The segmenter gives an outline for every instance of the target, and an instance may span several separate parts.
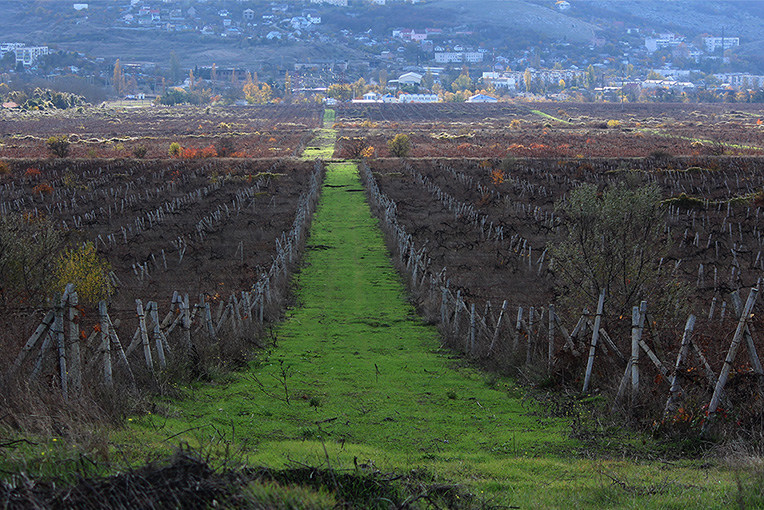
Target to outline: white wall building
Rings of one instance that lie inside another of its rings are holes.
[[[724,50],[734,47],[736,47],[740,45],[739,37],[704,37],[703,42],[705,46],[707,52],[712,53],[721,48]]]
[[[311,3],[320,4],[326,4],[338,6],[342,6],[347,7],[348,5],[348,0],[311,0]]]
[[[438,95],[434,94],[400,94],[398,97],[398,101],[401,103],[433,103],[438,102]]]
[[[39,58],[49,53],[49,48],[46,46],[38,46],[28,47],[23,43],[0,43],[0,59],[8,52],[14,52],[16,57],[16,64],[20,62],[27,66],[31,66]]]
[[[480,52],[470,52],[467,51],[463,52],[434,52],[435,63],[478,63],[483,61],[484,54]]]

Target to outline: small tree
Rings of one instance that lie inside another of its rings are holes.
[[[359,159],[363,157],[364,152],[369,146],[368,142],[365,137],[351,137],[343,136],[338,139],[338,148],[337,152],[339,157],[350,159]]]
[[[148,151],[148,148],[144,145],[140,145],[133,148],[133,155],[137,158],[143,158],[147,155]]]
[[[641,300],[649,298],[654,302],[667,296],[667,291],[675,292],[679,287],[660,274],[659,260],[668,252],[668,243],[662,236],[665,219],[659,189],[654,185],[631,189],[624,184],[613,185],[600,194],[596,186],[585,184],[573,190],[565,201],[557,203],[556,208],[567,231],[567,236],[549,247],[553,262],[553,271],[561,280],[561,293],[569,304],[578,307],[588,302],[593,308],[601,291],[605,289],[609,311],[619,315],[628,315],[628,310]]]
[[[409,155],[411,148],[411,144],[409,136],[403,133],[395,134],[395,137],[387,142],[388,148],[391,154],[397,157],[406,157]]]
[[[43,302],[50,290],[49,286],[55,265],[55,258],[61,247],[63,237],[50,220],[27,217],[14,213],[0,216],[0,304],[5,305],[11,302],[22,302],[36,306]]]
[[[69,154],[71,144],[67,135],[61,135],[57,136],[52,136],[47,139],[46,144],[48,149],[50,153],[58,157],[63,158],[67,157]]]
[[[108,275],[111,270],[111,265],[99,256],[92,242],[88,242],[80,247],[66,250],[60,257],[56,271],[57,288],[62,291],[68,283],[74,284],[79,296],[83,302],[94,304],[101,300],[106,299],[113,291],[113,286]]]
[[[183,149],[179,143],[177,142],[172,142],[169,147],[168,152],[169,155],[173,157],[180,157],[182,153]]]

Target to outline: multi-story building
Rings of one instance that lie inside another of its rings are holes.
[[[440,52],[436,51],[434,54],[435,62],[438,63],[478,63],[483,61],[484,54],[480,52],[471,52],[467,51],[461,52],[447,52],[449,51]]]
[[[703,42],[705,46],[707,52],[712,53],[720,48],[724,50],[739,46],[740,42],[739,37],[704,37]]]
[[[48,54],[49,50],[47,46],[36,46],[28,47],[23,43],[0,43],[0,59],[7,53],[14,51],[17,65],[20,62],[27,66],[31,66],[40,57]]]

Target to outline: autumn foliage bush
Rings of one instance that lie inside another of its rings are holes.
[[[57,290],[62,291],[68,283],[74,284],[80,298],[83,302],[93,304],[108,297],[113,292],[113,286],[108,274],[111,270],[110,264],[99,256],[93,243],[89,242],[79,247],[66,250],[60,257],[55,272]]]

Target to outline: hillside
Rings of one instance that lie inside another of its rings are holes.
[[[569,42],[589,42],[597,29],[595,25],[573,18],[555,10],[523,0],[486,0],[478,2],[459,0],[437,0],[427,4],[426,9],[442,9],[449,15],[446,19],[471,27],[479,32],[488,27],[504,29],[510,38],[513,31],[534,32],[540,37],[550,42],[563,39]]]

